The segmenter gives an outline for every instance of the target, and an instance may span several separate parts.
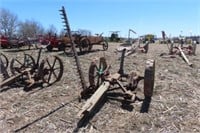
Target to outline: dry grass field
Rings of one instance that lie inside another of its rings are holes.
[[[164,52],[168,52],[167,46],[158,44],[150,44],[148,54],[139,53],[133,54],[125,58],[124,71],[128,73],[133,70],[137,71],[141,76],[144,75],[145,63],[147,59],[155,59],[156,63],[155,80],[154,92],[153,95],[148,113],[139,113],[143,101],[137,101],[131,104],[133,108],[129,110],[122,108],[120,102],[115,100],[107,99],[99,109],[92,117],[88,123],[83,127],[77,128],[78,119],[77,114],[86,101],[84,100],[78,102],[78,97],[81,90],[79,85],[79,81],[77,76],[72,57],[65,56],[62,52],[43,52],[42,57],[50,54],[57,55],[62,59],[64,66],[64,73],[62,79],[58,82],[49,87],[43,88],[36,87],[29,91],[24,91],[22,87],[8,89],[0,92],[0,132],[4,133],[17,131],[18,132],[56,132],[65,132],[69,133],[74,132],[101,133],[99,132],[112,133],[114,132],[119,133],[130,132],[137,133],[164,133],[187,132],[189,133],[200,132],[200,49],[198,44],[197,47],[196,56],[187,56],[190,61],[194,64],[193,68],[188,66],[181,57],[177,56],[176,58],[163,58],[158,55]],[[108,51],[102,51],[101,47],[94,46],[94,49],[101,49],[90,53],[79,56],[81,65],[86,81],[88,81],[88,70],[91,60],[96,57],[106,56],[108,64],[112,64],[111,73],[117,72],[119,68],[119,60],[117,60],[121,55],[114,52],[119,45],[118,43],[109,43]],[[13,51],[9,49],[0,49],[10,60],[14,57],[23,55],[23,52],[31,54],[36,58],[37,50],[21,51],[22,52]]]

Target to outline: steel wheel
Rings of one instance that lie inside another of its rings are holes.
[[[3,65],[5,68],[6,69],[7,69],[9,61],[8,63],[8,61],[7,57],[2,53],[0,53],[0,61]]]
[[[63,74],[63,64],[61,59],[57,56],[53,56],[49,58],[46,58],[46,60],[44,60],[44,63],[41,67],[40,65],[40,69],[42,69],[42,75],[41,75],[43,79],[43,82],[49,84],[47,85],[51,85],[56,82],[60,80]]]
[[[146,65],[144,76],[144,96],[147,97],[151,97],[153,94],[154,83],[155,71],[155,61],[153,60],[147,60]]]
[[[105,52],[108,48],[108,43],[105,39],[102,44],[103,45],[103,49]]]
[[[99,61],[99,67],[97,63],[98,63],[97,61],[93,61],[90,66],[89,69],[89,81],[90,87],[94,88],[92,89],[97,89],[103,81],[104,79],[104,71],[107,67],[107,65],[106,61],[104,57],[101,57]]]
[[[14,58],[12,59],[10,64],[10,68],[12,75],[17,75],[15,74],[20,73],[27,68],[32,68],[32,70],[35,66],[35,62],[34,58],[30,55],[26,54],[25,53],[23,58]],[[17,80],[16,78],[15,83],[16,85],[25,87],[27,85],[26,83],[26,79],[27,81],[28,77],[25,73],[24,75],[21,75]]]
[[[10,69],[12,74],[14,75],[18,73],[22,73],[20,72],[24,70],[27,68],[34,68],[36,64],[35,65],[35,61],[34,59],[31,55],[27,54],[26,55],[25,53],[23,58],[14,58],[11,60]]]

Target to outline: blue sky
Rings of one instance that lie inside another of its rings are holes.
[[[159,38],[161,35],[161,31],[165,30],[168,36],[171,34],[171,36],[176,36],[180,35],[182,30],[182,35],[200,35],[200,0],[0,0],[0,7],[7,9],[11,12],[17,15],[19,20],[25,21],[26,20],[34,20],[41,23],[46,29],[53,24],[59,32],[63,27],[60,16],[58,11],[63,5],[67,12],[68,17],[70,25],[72,30],[85,29],[91,30],[93,34],[104,32],[105,37],[111,34],[109,31],[120,31],[120,36],[127,37],[128,35],[128,30],[132,29],[137,32],[137,35],[131,35],[135,37],[149,33],[156,34]]]

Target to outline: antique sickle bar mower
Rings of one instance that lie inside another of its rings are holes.
[[[169,54],[167,56],[165,55],[167,54],[163,53],[159,56],[165,57],[170,57],[174,58],[176,54],[177,55],[181,56],[186,63],[191,67],[193,66],[193,65],[186,56],[186,54],[189,55],[196,55],[196,43],[194,42],[193,41],[192,45],[184,46],[183,42],[182,44],[174,44],[174,42],[172,41],[169,42],[171,42],[170,47],[167,42],[167,45],[169,50]]]
[[[179,54],[181,50],[182,51],[186,54],[189,55],[195,55],[196,53],[195,54],[196,50],[196,45],[197,45],[195,41],[194,42],[193,40],[192,45],[184,46],[184,44],[183,43],[176,45],[172,42],[170,46],[169,53],[169,54],[173,54],[171,55],[175,54]]]
[[[163,41],[163,43],[166,43],[169,50],[169,53],[168,54],[164,53],[160,54],[161,57],[169,57],[173,58],[177,55],[181,56],[186,63],[191,67],[193,66],[193,65],[186,56],[187,55],[196,55],[196,45],[197,47],[196,41],[192,41],[192,44],[187,45],[186,43],[185,45],[183,40],[178,41],[180,42],[178,43],[174,43],[174,41],[169,38],[168,39],[164,31],[162,31]],[[170,46],[169,44],[170,42]]]
[[[89,82],[90,86],[87,89],[83,90],[82,97],[85,97],[87,93],[87,95],[93,95],[87,101],[85,105],[81,108],[81,110],[78,114],[80,117],[88,114],[92,112],[94,108],[98,105],[98,101],[103,97],[105,93],[113,91],[116,89],[121,89],[121,95],[119,96],[122,96],[124,101],[126,101],[130,103],[135,101],[137,98],[136,96],[138,84],[141,80],[144,80],[144,87],[143,85],[144,93],[144,97],[145,97],[144,101],[150,101],[153,94],[154,83],[155,69],[155,61],[153,60],[147,60],[146,65],[145,71],[143,76],[138,75],[136,71],[132,71],[128,74],[124,72],[123,65],[124,67],[125,48],[122,53],[119,71],[113,74],[111,74],[109,70],[112,67],[109,65],[107,65],[106,59],[102,56],[99,61],[92,61],[89,70]],[[141,112],[148,112],[148,106],[143,104],[142,109],[141,107]],[[118,88],[115,88],[117,84]]]
[[[110,74],[110,70],[109,72],[110,67],[107,63],[105,58],[103,57],[100,58],[99,65],[97,62],[99,61],[92,61],[92,62],[89,68],[89,87],[86,86],[86,84],[81,67],[79,60],[71,34],[71,32],[66,13],[64,8],[63,6],[61,10],[60,10],[62,17],[64,23],[69,37],[70,37],[72,49],[78,73],[82,87],[81,96],[80,98],[88,98],[88,96],[92,96],[86,101],[86,103],[81,109],[77,116],[79,116],[83,118],[85,118],[81,116],[88,116],[85,114],[90,114],[98,104],[100,100],[106,93],[106,92],[111,91],[113,90],[113,86],[118,85],[118,86],[122,91],[121,93],[125,101],[130,101],[132,102],[136,100],[136,89],[138,85],[139,81],[144,80],[144,97],[145,97],[144,101],[146,101],[146,105],[142,106],[141,112],[148,112],[148,107],[151,100],[151,98],[153,94],[154,83],[155,69],[155,61],[153,60],[149,60],[146,62],[146,66],[144,76],[141,76],[137,74],[138,73],[133,71],[128,74],[124,73],[124,68],[123,70],[124,63],[124,59],[126,50],[125,49],[123,50],[121,59],[120,68],[118,72],[114,74]]]
[[[118,47],[116,51],[118,52],[122,52],[125,48],[126,50],[125,57],[137,52],[146,53],[148,53],[149,47],[149,42],[147,41],[146,40],[145,44],[141,44],[141,42],[140,38],[136,41],[138,42],[134,44],[126,43],[122,44]]]
[[[35,62],[35,60],[32,56],[28,54],[24,54],[23,58],[13,58],[10,63],[10,71],[12,75],[7,77],[0,83],[0,87],[6,86],[12,84],[23,86],[28,89],[34,85],[34,84],[39,83],[46,84],[47,86],[51,85],[56,82],[60,80],[63,74],[63,64],[61,59],[57,56],[49,56],[41,60],[41,55],[42,49],[40,49],[38,53],[37,59]],[[8,73],[7,69],[6,72],[7,73]]]

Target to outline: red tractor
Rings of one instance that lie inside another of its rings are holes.
[[[27,40],[18,38],[3,36],[3,34],[0,38],[0,46],[3,48],[18,48],[24,46],[28,43],[30,42],[26,39]]]
[[[0,46],[3,48],[8,48],[8,43],[9,45],[8,41],[8,37],[2,36],[0,38]]]
[[[48,51],[52,51],[54,47],[55,48],[58,48],[59,51],[64,50],[65,46],[62,42],[62,39],[57,38],[56,33],[53,37],[51,34],[46,35],[48,36],[41,36],[40,34],[39,39],[39,40],[42,45],[48,45],[46,47]]]

